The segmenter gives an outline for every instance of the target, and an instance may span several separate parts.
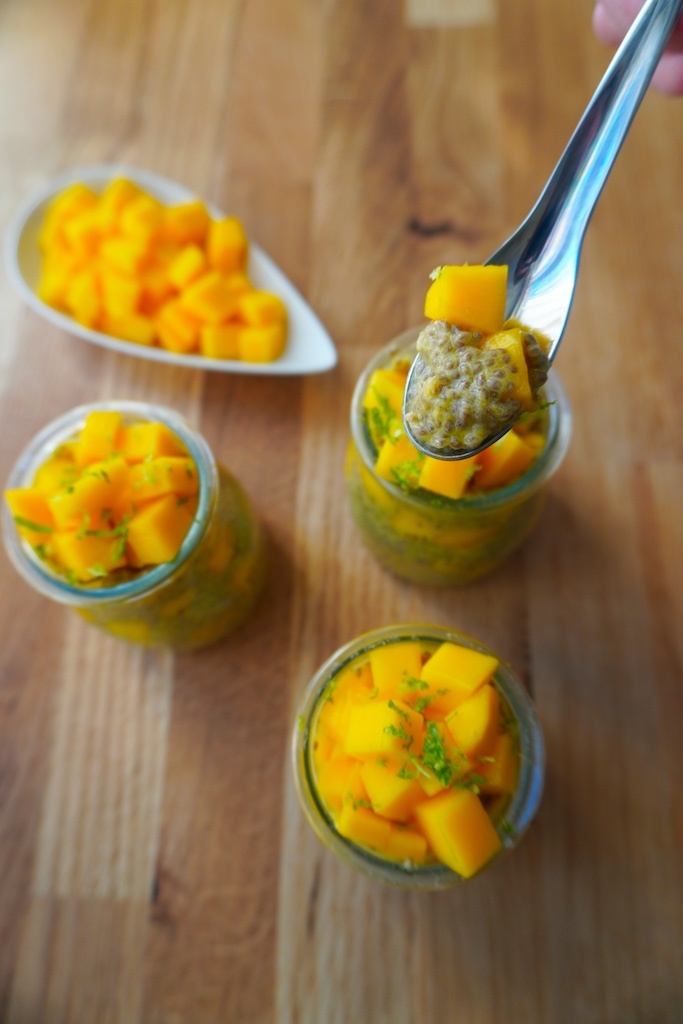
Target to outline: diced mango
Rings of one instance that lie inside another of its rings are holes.
[[[432,850],[439,859],[464,878],[469,878],[479,870],[500,850],[502,845],[496,830],[477,796],[468,789],[452,789],[427,800],[416,807],[415,815]]]
[[[405,823],[410,819],[417,805],[425,799],[426,795],[416,780],[416,771],[412,769],[408,761],[384,764],[375,762],[367,762],[360,770],[361,777],[374,811],[382,817],[398,822]]]
[[[13,517],[18,533],[32,546],[43,544],[50,539],[54,531],[54,519],[45,495],[41,490],[34,486],[23,488],[5,490],[5,498]]]
[[[187,353],[195,351],[198,347],[199,341],[200,321],[183,307],[178,299],[168,301],[160,308],[155,319],[156,328],[161,345],[169,351],[181,353]]]
[[[287,317],[287,311],[282,299],[275,295],[261,290],[244,291],[238,298],[237,305],[237,314],[241,322],[251,327],[263,327],[276,323],[286,323]]]
[[[359,845],[380,853],[385,850],[391,835],[391,826],[389,821],[375,814],[372,810],[347,803],[343,807],[337,821],[337,830],[342,836]]]
[[[390,756],[400,756],[407,751],[417,753],[421,750],[423,729],[423,721],[420,715],[402,701],[386,701],[376,700],[360,707],[352,707],[349,712],[348,725],[344,739],[344,749],[347,754],[360,758]]]
[[[457,747],[468,757],[488,754],[492,747],[499,727],[500,702],[497,691],[491,684],[484,684],[445,718],[445,723]]]
[[[133,503],[138,504],[171,494],[180,497],[193,495],[198,492],[199,483],[197,473],[192,459],[187,456],[163,456],[146,460],[130,468],[129,487]]]
[[[535,459],[535,450],[512,429],[500,439],[479,454],[480,468],[477,474],[475,483],[477,488],[490,489],[502,487],[520,477]]]
[[[115,506],[121,491],[127,487],[130,470],[125,460],[120,456],[115,456],[100,462],[92,462],[83,471],[81,476],[65,490],[58,492],[47,499],[57,527],[62,530],[76,529],[84,526],[90,529],[99,529],[105,523]]]
[[[404,641],[373,647],[369,655],[373,682],[381,698],[392,692],[410,692],[410,680],[419,679],[422,668],[422,652],[420,644],[416,641]]]
[[[140,194],[125,205],[120,215],[119,226],[122,233],[129,237],[138,239],[147,245],[153,240],[160,230],[164,217],[164,208],[158,201],[148,194]]]
[[[180,292],[199,277],[205,273],[207,264],[205,253],[197,244],[189,244],[181,249],[169,266],[167,272],[169,280]]]
[[[478,468],[478,457],[474,457],[449,461],[426,456],[421,468],[418,482],[420,487],[453,499],[461,498],[470,480]]]
[[[125,458],[130,465],[141,462],[146,459],[155,459],[162,456],[181,456],[185,454],[184,449],[170,429],[160,422],[145,422],[126,425],[121,428],[117,435],[117,448]]]
[[[58,450],[44,463],[38,468],[33,481],[33,486],[47,496],[72,484],[78,476],[80,471],[75,461],[72,450],[66,451]]]
[[[120,539],[115,537],[106,538],[82,534],[78,531],[61,531],[55,533],[51,539],[52,553],[63,568],[80,582],[91,582],[103,577],[126,564],[124,546]]]
[[[182,304],[183,308],[204,323],[218,324],[225,321],[236,313],[237,307],[237,300],[234,293],[229,287],[225,278],[215,271],[211,271],[198,278],[183,291],[179,300]]]
[[[406,378],[404,374],[380,368],[372,372],[367,390],[363,398],[363,407],[368,413],[368,425],[373,442],[378,450],[384,442],[387,434],[394,437],[402,431],[402,409]],[[393,422],[389,413],[393,413]]]
[[[106,210],[110,210],[117,218],[126,205],[127,205],[141,194],[139,187],[128,179],[122,178],[117,178],[110,181],[105,187],[100,198],[100,206]]]
[[[242,327],[237,324],[209,324],[201,326],[199,343],[201,353],[208,358],[221,359],[237,359],[241,357],[239,340]]]
[[[88,328],[94,328],[97,324],[102,312],[102,304],[97,277],[93,271],[83,270],[77,272],[70,280],[65,293],[64,301],[67,309],[77,322]]]
[[[404,478],[408,478],[412,482],[417,483],[424,457],[403,432],[394,443],[390,441],[382,446],[375,465],[375,471],[378,476],[396,485]]]
[[[284,323],[275,323],[262,327],[242,327],[238,336],[240,352],[240,356],[244,361],[260,363],[273,361],[283,353],[286,345],[286,327]]]
[[[419,865],[425,861],[427,853],[427,842],[423,835],[414,829],[401,827],[393,825],[383,851],[385,856],[390,859],[401,862],[409,862],[413,865]]]
[[[515,398],[520,402],[523,410],[531,410],[534,406],[534,399],[532,395],[523,342],[523,330],[519,328],[512,328],[496,333],[485,339],[482,345],[482,349],[489,350],[499,350],[505,352],[510,360],[510,367],[514,376],[515,388],[506,397]]]
[[[211,266],[225,274],[232,274],[244,270],[247,262],[248,246],[248,240],[241,222],[235,217],[229,217],[216,221],[212,221],[208,229],[207,249],[208,259]]]
[[[114,454],[118,435],[122,424],[122,416],[118,411],[96,410],[88,414],[78,440],[72,450],[72,455],[77,466],[81,468],[95,462],[99,462],[107,459]]]
[[[175,558],[192,523],[193,516],[175,495],[170,494],[150,503],[132,516],[127,525],[127,547],[129,564],[137,568],[171,561]]]
[[[150,317],[139,314],[132,313],[127,315],[111,316],[104,316],[102,324],[102,328],[109,334],[126,341],[145,346],[153,345],[156,335],[156,327],[154,322]]]
[[[147,240],[137,237],[121,237],[113,236],[104,239],[100,246],[100,253],[104,261],[110,265],[112,269],[125,275],[134,276],[140,275],[150,260],[150,249]]]
[[[316,783],[319,794],[326,805],[331,809],[337,812],[341,811],[344,794],[348,791],[351,776],[358,763],[355,760],[342,754],[341,756],[329,757],[321,760],[317,767],[316,774]]]
[[[443,320],[465,330],[480,331],[491,334],[502,329],[505,315],[507,278],[507,267],[490,265],[441,266],[426,294],[424,312],[429,320]]]
[[[170,239],[182,245],[193,243],[200,245],[204,243],[210,224],[210,218],[205,206],[200,200],[190,202],[167,208],[164,214],[164,228],[166,236]]]
[[[99,275],[99,280],[101,288],[103,310],[111,317],[127,317],[136,313],[142,295],[142,285],[137,279],[109,270],[102,270]]]
[[[497,658],[460,645],[445,641],[426,663],[421,671],[421,678],[430,685],[431,689],[444,699],[444,709],[452,710],[491,679],[499,664]],[[441,695],[437,693],[442,689],[446,692]]]
[[[493,746],[488,757],[476,762],[476,770],[482,780],[479,784],[480,790],[483,794],[492,795],[513,794],[516,785],[517,775],[517,759],[512,738],[507,732],[499,734],[495,739]]]

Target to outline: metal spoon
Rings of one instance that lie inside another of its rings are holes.
[[[537,202],[520,227],[486,262],[492,264],[508,266],[506,315],[544,333],[552,341],[548,354],[550,361],[555,357],[568,319],[574,293],[583,238],[593,210],[683,6],[683,0],[647,0],[614,57]],[[477,454],[507,432],[510,424],[476,448],[435,448],[416,437],[406,419],[414,393],[414,382],[421,369],[422,358],[418,355],[412,365],[406,385],[403,412],[404,426],[413,444],[426,455],[443,460],[457,460]]]

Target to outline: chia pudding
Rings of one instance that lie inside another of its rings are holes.
[[[422,358],[415,370],[412,381],[411,410],[405,418],[415,439],[434,448],[474,449],[489,437],[512,425],[527,408],[518,395],[520,370],[506,349],[492,347],[482,348],[486,338],[482,333],[464,331],[444,321],[432,321],[418,336],[417,349]],[[537,402],[539,390],[547,379],[549,362],[543,348],[531,330],[523,328],[521,337],[533,405]]]

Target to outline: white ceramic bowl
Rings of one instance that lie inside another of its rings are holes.
[[[248,273],[255,286],[279,295],[286,304],[289,320],[287,346],[282,356],[269,363],[252,363],[239,360],[217,360],[198,355],[180,355],[155,347],[141,346],[82,326],[70,317],[50,307],[39,298],[35,291],[40,275],[41,255],[38,245],[38,237],[47,207],[58,194],[73,182],[84,182],[95,191],[101,191],[113,178],[126,177],[168,206],[197,198],[196,194],[182,185],[149,171],[118,164],[103,164],[73,169],[57,176],[23,206],[10,224],[5,243],[5,261],[10,280],[27,304],[49,322],[86,341],[123,353],[160,362],[222,372],[271,375],[313,374],[329,370],[337,363],[337,355],[331,337],[306,301],[270,257],[252,242],[250,246]],[[223,212],[207,202],[207,208],[213,218],[224,216]]]

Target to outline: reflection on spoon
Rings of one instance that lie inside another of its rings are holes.
[[[532,327],[551,340],[546,355],[550,364],[556,354],[571,309],[583,239],[591,214],[683,6],[683,0],[648,0],[616,54],[534,208],[518,229],[486,263],[508,266],[506,315]],[[411,423],[416,383],[423,377],[422,359],[418,354],[407,379],[402,417],[409,437],[419,450],[435,459],[461,459],[478,453],[505,434],[512,424],[504,425],[479,444],[457,447],[440,447],[423,442]]]

